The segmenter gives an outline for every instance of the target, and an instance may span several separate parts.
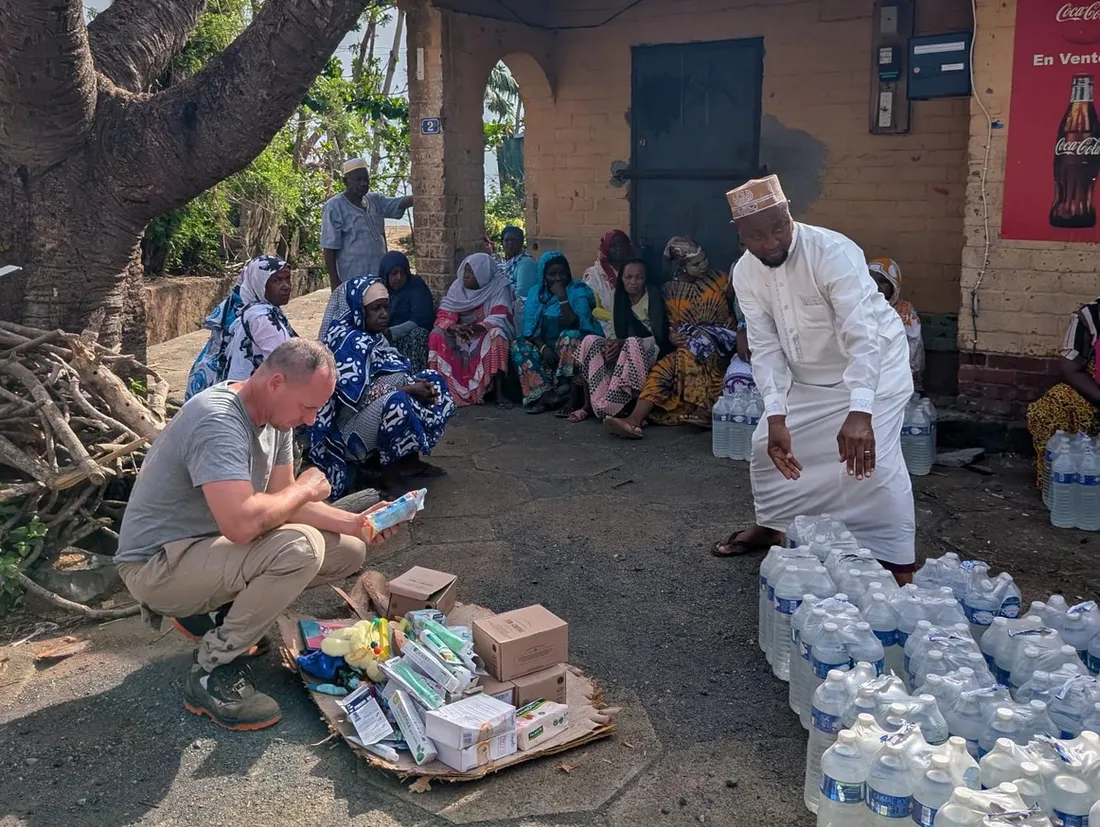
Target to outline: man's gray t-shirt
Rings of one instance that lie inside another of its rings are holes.
[[[292,432],[280,432],[269,426],[257,427],[247,412],[238,394],[229,388],[229,383],[220,383],[211,387],[189,400],[156,438],[142,465],[124,515],[115,562],[143,562],[156,553],[167,543],[183,539],[218,535],[220,532],[200,487],[207,483],[235,480],[250,480],[256,492],[265,492],[274,466],[292,464]]]

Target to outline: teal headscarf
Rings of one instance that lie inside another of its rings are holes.
[[[561,311],[558,300],[545,286],[545,274],[551,263],[559,261],[565,266],[569,279],[566,286],[566,296],[570,306],[579,318],[581,333],[602,336],[604,331],[593,315],[596,302],[593,291],[585,283],[573,280],[568,261],[562,252],[548,251],[541,256],[538,262],[538,282],[530,291],[524,309],[524,323],[522,335],[526,338],[541,338],[545,341],[555,341],[561,333],[560,317]]]

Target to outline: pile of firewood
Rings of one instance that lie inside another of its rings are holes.
[[[97,343],[97,331],[103,317],[99,312],[82,334],[42,330],[0,321],[0,549],[8,532],[36,516],[48,530],[43,546],[20,561],[19,581],[30,591],[68,609],[87,614],[86,608],[48,593],[21,573],[101,531],[108,541],[118,538],[114,530],[125,506],[124,499],[147,447],[168,419],[168,384],[155,370],[129,356],[119,354]]]

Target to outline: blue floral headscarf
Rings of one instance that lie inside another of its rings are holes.
[[[309,459],[325,473],[333,490],[334,499],[346,492],[348,487],[347,447],[335,425],[339,412],[345,407],[356,411],[365,392],[380,376],[402,372],[413,374],[413,365],[380,333],[367,332],[363,297],[370,286],[383,281],[375,276],[364,276],[352,279],[342,285],[348,309],[343,315],[331,322],[321,339],[335,355],[337,379],[334,394],[319,412],[315,424],[307,429],[310,444]]]

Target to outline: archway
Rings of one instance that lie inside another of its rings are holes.
[[[486,144],[484,161],[486,234],[491,242],[499,246],[499,232],[507,223],[524,226],[533,253],[538,250],[539,202],[550,194],[545,189],[552,179],[547,173],[552,167],[553,159],[545,150],[553,140],[552,123],[553,93],[547,74],[536,58],[526,53],[514,53],[504,56],[490,71],[485,85],[484,122]]]

